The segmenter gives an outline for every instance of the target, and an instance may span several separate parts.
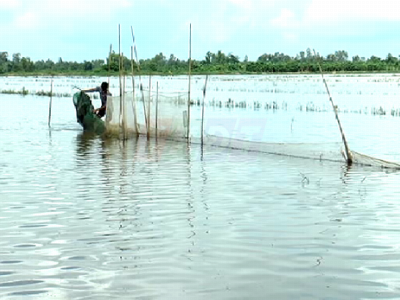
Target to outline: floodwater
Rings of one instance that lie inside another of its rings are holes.
[[[399,172],[363,166],[347,167],[344,163],[297,158],[238,150],[160,140],[133,139],[122,141],[83,134],[76,120],[71,98],[53,98],[51,128],[47,127],[49,97],[24,96],[0,94],[2,113],[0,121],[0,299],[286,299],[400,299],[400,251]],[[399,116],[350,113],[342,115],[352,143],[363,150],[365,145],[381,154],[399,155],[400,148],[392,147]],[[299,92],[289,94],[296,104],[307,105],[308,98],[327,97],[321,92],[311,93]],[[376,106],[397,107],[385,97],[395,98],[395,89],[388,95],[376,88]],[[314,115],[328,119],[326,112],[297,112],[295,126],[302,118],[311,119]],[[277,112],[270,117],[292,119],[294,108]],[[241,113],[240,109],[209,109],[225,116]],[[359,87],[346,82],[345,95],[356,95]],[[299,86],[300,79],[286,82],[284,86]],[[245,109],[243,113],[260,114],[265,110]],[[325,133],[330,137],[337,128],[330,126]],[[379,132],[373,128],[387,128]],[[306,140],[312,141],[312,133]],[[350,103],[355,108],[360,104]]]

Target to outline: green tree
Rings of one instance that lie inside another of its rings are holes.
[[[298,56],[300,61],[303,62],[305,61],[306,57],[305,58],[305,53],[306,52],[302,51],[298,54],[300,55]]]
[[[386,61],[389,64],[396,64],[398,62],[398,58],[393,56],[390,52],[387,56]]]
[[[15,53],[14,55],[13,53],[12,66],[12,70],[15,72],[21,71],[22,70],[21,61],[21,54],[19,53]]]
[[[64,71],[68,70],[68,63],[65,63],[60,56],[58,61],[54,66],[54,70],[59,71]]]
[[[104,64],[104,60],[102,59],[95,59],[97,60],[92,60],[91,62],[93,66],[93,69],[96,70],[101,70],[103,68]]]
[[[334,62],[338,61],[338,59],[336,55],[334,54],[328,54],[326,58],[326,60],[330,62]]]
[[[227,58],[227,62],[230,64],[236,64],[240,63],[239,57],[234,55],[231,53],[230,52]]]
[[[212,62],[213,55],[214,57],[215,55],[209,51],[206,53],[206,54],[204,62],[206,63],[204,64],[211,64]]]
[[[340,51],[335,51],[335,55],[337,59],[337,61],[342,62],[344,62],[348,60],[348,54],[347,52],[343,50],[338,50]]]
[[[28,72],[33,72],[34,70],[34,64],[30,59],[29,57],[25,58],[24,56],[21,60],[21,66],[23,71]]]
[[[219,50],[216,55],[215,59],[216,63],[221,65],[225,63],[226,61],[226,55],[220,50]]]
[[[2,74],[8,72],[8,52],[0,52],[0,74]]]
[[[86,71],[92,71],[93,69],[93,65],[92,63],[88,61],[84,61],[83,65],[83,69]]]
[[[314,56],[310,48],[307,48],[306,53],[306,60],[308,61],[312,61]]]

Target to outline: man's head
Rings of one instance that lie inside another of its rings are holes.
[[[101,86],[101,90],[106,92],[108,89],[108,83],[106,82],[102,82]]]

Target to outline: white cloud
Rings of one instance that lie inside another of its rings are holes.
[[[212,1],[207,9],[204,13],[209,13],[209,15],[205,17],[201,15],[192,15],[192,21],[193,27],[197,30],[203,40],[213,42],[217,44],[221,44],[230,40],[241,26],[244,26],[250,22],[248,9],[252,6],[241,0],[225,0],[223,1]]]
[[[194,36],[197,32],[201,37],[204,40],[210,41],[218,44],[223,43],[231,39],[232,35],[235,31],[234,27],[227,24],[222,20],[214,19],[215,20],[205,22],[202,20],[195,20],[192,24],[193,31]]]
[[[293,12],[285,8],[281,10],[281,14],[276,18],[272,19],[270,22],[273,26],[281,28],[290,28],[298,26],[299,22],[298,23],[295,19],[295,16]]]
[[[18,28],[27,29],[35,29],[39,24],[39,19],[35,13],[31,12],[27,12],[17,17],[14,21],[14,26]]]
[[[392,21],[395,20],[400,20],[400,1],[394,0],[382,0],[378,1],[374,0],[313,0],[309,7],[306,10],[304,19],[310,22],[338,22],[346,20],[351,20],[360,19],[369,21],[380,20]]]
[[[31,30],[38,29],[53,33],[57,31],[64,34],[68,33],[72,33],[77,26],[87,29],[86,24],[97,24],[101,22],[108,22],[115,13],[128,8],[133,5],[133,0],[115,0],[111,3],[105,0],[99,0],[95,1],[89,0],[71,0],[65,1],[43,0],[27,1],[29,0],[0,0],[0,8],[4,5],[8,5],[8,7],[15,7],[19,5],[18,9],[14,9],[9,22],[5,26],[12,28],[30,29]],[[94,25],[88,28],[95,28]]]

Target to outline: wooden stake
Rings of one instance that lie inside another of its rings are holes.
[[[148,121],[147,130],[147,136],[148,140],[150,138],[151,126],[150,122],[151,116],[151,109],[150,111],[151,103],[151,74],[149,77],[149,93],[148,108],[148,112],[147,123]]]
[[[146,129],[146,133],[149,129],[147,127],[148,121],[147,123],[146,108],[144,96],[143,86],[141,81],[140,68],[140,63],[138,57],[137,52],[134,35],[133,31],[133,27],[131,26],[132,39],[133,43],[134,50],[136,61],[138,67],[139,75],[139,83],[142,99],[143,106],[144,112],[145,121]]]
[[[122,61],[122,57],[123,53],[121,53],[121,42],[120,23],[119,26],[119,75],[120,95],[120,109],[119,120],[119,124],[122,128],[123,138],[125,138],[125,128],[124,124],[123,107],[124,103],[123,99],[124,95],[123,91],[122,74],[122,66],[123,68]]]
[[[203,90],[203,96],[202,111],[202,115],[201,132],[201,144],[203,147],[203,143],[204,137],[203,139],[204,133],[204,123],[205,105],[206,89],[207,85],[208,75],[206,75],[205,84]]]
[[[119,25],[119,78],[120,92],[120,96],[122,96],[122,92],[121,75],[121,47],[120,30],[120,23]]]
[[[140,84],[141,98],[143,105],[145,121],[146,131],[146,135],[148,131],[149,130],[147,126],[148,122],[147,123],[147,118],[146,107],[144,95],[143,86],[141,82],[140,77],[139,78]]]
[[[108,83],[110,86],[110,76],[111,62],[112,46],[112,44],[110,44],[110,49],[108,63]]]
[[[134,71],[133,54],[133,46],[131,46],[131,62],[132,80],[132,107],[134,118],[134,124],[137,135],[139,134],[139,131],[137,121],[136,108],[135,89]]]
[[[51,121],[52,106],[52,102],[53,88],[53,77],[51,80],[50,94],[49,105],[49,112],[48,123],[48,127],[51,127],[50,123]]]
[[[187,118],[187,138],[189,143],[190,141],[190,121],[191,103],[191,24],[190,22],[189,35],[189,71],[188,76],[189,74],[188,87],[188,99]]]
[[[122,98],[121,96],[122,102],[122,120],[121,124],[122,126],[123,138],[124,140],[127,139],[127,131],[126,114],[126,110],[125,103],[126,103],[125,99],[126,93],[125,94],[126,88],[125,90],[126,84],[126,77],[127,76],[123,75],[123,81]]]
[[[157,139],[158,135],[158,92],[159,84],[157,80],[156,91],[156,112],[155,119],[156,117],[155,125],[155,129],[156,133],[155,134]]]
[[[334,103],[332,98],[326,81],[323,74],[322,68],[319,61],[317,57],[317,61],[322,78],[330,101],[334,111],[335,115],[339,128],[342,138],[345,148],[346,158],[348,166],[349,165],[351,165],[353,160],[351,152],[348,146],[348,144],[343,130],[339,118],[338,114],[337,107]],[[317,56],[316,53],[314,49],[314,55]]]

